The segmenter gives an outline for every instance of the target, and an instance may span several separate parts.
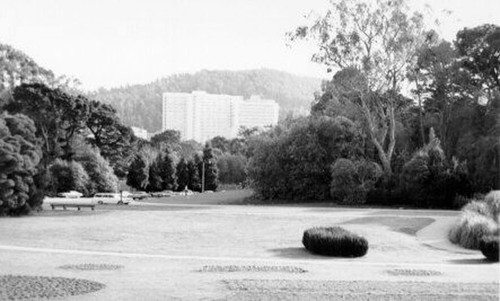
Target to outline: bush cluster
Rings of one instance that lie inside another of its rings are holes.
[[[340,117],[332,118],[324,116],[319,118],[303,118],[295,120],[291,125],[282,124],[263,134],[253,141],[254,152],[248,163],[248,176],[257,195],[263,199],[269,200],[310,201],[314,200],[319,201],[329,200],[332,177],[329,167],[338,159],[356,157],[362,153],[362,138],[354,123],[346,118]]]
[[[431,127],[428,144],[413,154],[412,158],[404,164],[402,171],[399,188],[410,202],[420,207],[430,208],[434,207],[447,208],[453,207],[455,199],[457,195],[466,195],[470,194],[470,184],[467,175],[467,170],[465,162],[460,162],[453,157],[451,161],[447,159],[441,146],[440,140],[436,137]]]
[[[459,221],[450,231],[448,236],[450,241],[463,247],[471,249],[480,249],[488,259],[492,258],[492,253],[495,247],[496,240],[496,249],[498,254],[498,234],[499,230],[498,215],[498,210],[500,202],[500,194],[496,191],[492,191],[482,200],[475,200],[466,205],[462,209],[462,213]]]
[[[497,224],[499,222],[500,208],[500,190],[495,190],[497,191],[492,191],[489,193],[484,197],[484,201],[488,207],[489,208],[489,212],[492,218],[497,221]]]
[[[469,249],[479,249],[481,237],[490,235],[496,230],[498,226],[491,218],[474,212],[464,211],[459,221],[449,232],[449,240],[454,243]]]
[[[306,249],[312,253],[322,255],[344,257],[360,257],[365,255],[368,250],[368,242],[365,238],[350,232],[340,227],[315,227],[304,231],[302,242]]]
[[[377,163],[364,160],[351,160],[342,158],[335,161],[331,168],[331,175],[332,179],[331,184],[330,191],[332,199],[342,204],[353,205],[362,204],[366,202],[368,192],[374,188],[375,184],[382,176],[382,168]]]

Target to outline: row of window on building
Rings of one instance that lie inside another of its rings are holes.
[[[162,131],[169,130],[179,130],[182,140],[193,140],[202,143],[216,136],[221,136],[230,139],[236,137],[240,128],[243,127],[249,128],[258,127],[262,128],[278,124],[279,110],[279,106],[274,100],[262,99],[257,96],[253,96],[246,100],[241,96],[236,96],[216,94],[211,94],[201,91],[195,91],[191,93],[163,93],[162,112]],[[146,130],[132,126],[135,135],[146,140],[150,138]]]

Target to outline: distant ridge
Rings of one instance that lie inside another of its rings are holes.
[[[150,132],[155,132],[161,130],[161,96],[163,92],[190,92],[199,90],[214,94],[243,95],[246,99],[252,95],[259,95],[264,98],[273,99],[277,101],[283,112],[295,110],[309,110],[311,102],[314,98],[314,92],[320,91],[322,79],[294,75],[286,72],[269,69],[257,69],[253,70],[232,71],[220,70],[204,70],[191,74],[177,74],[165,77],[148,84],[129,85],[123,87],[107,89],[101,89],[89,93],[91,97],[114,106],[123,122],[127,125],[145,128]]]

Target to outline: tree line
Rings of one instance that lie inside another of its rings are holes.
[[[320,46],[313,59],[335,73],[331,80],[323,83],[321,92],[312,104],[310,117],[286,121],[260,136],[248,166],[249,176],[257,193],[265,199],[300,200],[332,200],[346,204],[402,204],[425,207],[458,207],[460,200],[477,192],[486,192],[500,187],[500,147],[499,143],[500,85],[500,26],[489,24],[460,30],[452,43],[441,39],[433,29],[425,28],[424,15],[411,11],[404,0],[392,1],[380,0],[373,3],[358,1],[336,1],[327,13],[289,33],[290,40],[313,39]],[[411,93],[402,93],[408,86],[412,89]]]
[[[89,196],[97,192],[113,192],[118,190],[118,177],[126,174],[128,166],[127,159],[133,151],[134,137],[130,129],[121,123],[112,107],[89,99],[79,94],[75,95],[58,88],[52,88],[42,83],[23,83],[3,94],[0,110],[5,129],[1,140],[3,144],[0,155],[3,161],[18,168],[1,168],[0,174],[4,181],[1,188],[2,198],[0,214],[15,214],[19,211],[28,211],[32,208],[39,208],[44,196],[70,190],[77,190]],[[29,148],[21,146],[19,150],[17,141],[30,142]],[[20,178],[18,173],[26,175]]]
[[[241,186],[247,185],[247,178],[246,165],[252,151],[249,143],[259,130],[255,128],[250,129],[242,128],[237,138],[229,139],[219,136],[213,138],[206,143],[204,147],[199,143],[194,141],[181,141],[179,131],[173,130],[167,130],[152,137],[150,141],[141,140],[131,161],[127,178],[127,185],[139,190],[151,192],[168,190],[179,191],[186,189],[199,192],[203,190],[215,191],[220,184],[235,184]]]
[[[215,191],[218,186],[218,171],[210,144],[206,143],[202,156],[197,152],[193,153],[191,157],[177,159],[175,154],[169,145],[157,148],[145,145],[139,150],[132,160],[127,177],[127,185],[139,190],[144,190],[150,192],[163,191],[167,190],[172,191],[183,191],[186,189],[199,192],[203,190],[208,190]]]

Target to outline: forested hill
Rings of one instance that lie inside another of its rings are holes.
[[[251,95],[259,95],[265,98],[277,100],[283,112],[302,108],[308,110],[311,102],[314,98],[314,92],[320,90],[321,79],[298,76],[279,71],[267,69],[259,69],[255,70],[233,71],[211,71],[205,70],[192,74],[180,74],[172,75],[144,85],[135,85],[109,89],[100,89],[89,94],[91,97],[114,106],[125,125],[142,127],[153,133],[161,129],[161,96],[163,92],[189,92],[200,90],[215,94],[241,95],[247,98]]]

